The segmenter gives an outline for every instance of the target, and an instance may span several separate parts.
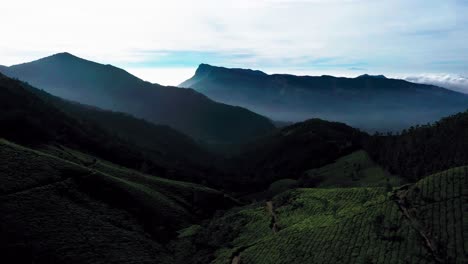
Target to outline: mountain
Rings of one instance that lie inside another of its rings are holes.
[[[213,160],[188,137],[170,128],[153,124],[126,114],[108,111],[58,98],[22,82],[0,74],[0,193],[0,255],[11,263],[328,263],[466,263],[467,220],[468,166],[454,167],[465,163],[468,112],[448,117],[432,125],[412,128],[397,135],[369,135],[342,123],[313,119],[280,128],[247,144],[223,172],[203,170],[204,159]],[[225,187],[236,187],[238,200],[224,192],[193,182],[202,182]],[[411,178],[405,175],[438,171],[428,176],[421,174]],[[192,182],[166,179],[186,177]],[[399,187],[400,177],[410,183]],[[390,174],[386,169],[397,172],[401,176]]]
[[[146,82],[114,66],[100,64],[82,59],[67,53],[61,53],[35,61],[12,66],[2,70],[6,75],[25,81],[56,96],[105,109],[128,113],[154,123],[168,125],[199,140],[216,143],[223,142],[242,142],[267,133],[273,128],[273,124],[266,118],[240,107],[235,107],[212,101],[205,96],[190,89],[163,86]]]
[[[365,74],[361,75],[355,78],[374,78],[387,79],[386,76],[382,75],[374,75]]]
[[[40,98],[47,103],[57,108],[73,117],[87,122],[91,122],[104,129],[109,133],[131,142],[148,151],[154,154],[153,158],[164,159],[175,163],[190,162],[197,160],[201,162],[214,159],[212,155],[205,151],[190,137],[168,126],[162,125],[157,125],[134,117],[125,113],[109,111],[63,99],[31,86],[25,85],[26,89]]]
[[[393,173],[414,181],[420,177],[451,168],[468,164],[468,112],[463,112],[442,119],[432,124],[412,127],[397,134],[377,134],[369,138],[366,148],[373,159]]]
[[[198,184],[167,179],[171,178],[188,178],[194,181],[206,181],[211,183],[208,171],[190,164],[189,156],[182,156],[178,148],[186,148],[188,155],[204,155],[191,139],[169,128],[157,126],[124,114],[111,112],[63,100],[36,89],[24,83],[0,74],[0,172],[0,253],[3,259],[10,263],[107,263],[111,262],[172,263],[172,252],[164,245],[178,236],[178,230],[195,224],[210,216],[216,211],[232,207],[236,202],[224,193]],[[129,140],[146,134],[153,137],[133,143]],[[133,132],[135,136],[130,136],[132,128],[142,130]],[[106,118],[106,128],[99,125]],[[163,145],[165,137],[168,145]]]
[[[214,166],[217,159],[194,142],[191,138],[165,126],[158,126],[122,113],[111,112],[61,99],[17,80],[12,79],[0,74],[0,121],[2,125],[0,129],[0,136],[16,143],[32,147],[47,152],[56,152],[57,147],[61,148],[65,147],[77,150],[123,166],[164,177],[195,182],[204,182],[212,186],[229,188],[232,183],[221,174]]]
[[[312,118],[318,118],[342,122],[367,131],[395,131],[406,128],[415,124],[422,124],[435,121],[445,116],[466,110],[468,106],[468,95],[429,85],[418,84],[396,79],[388,79],[383,76],[377,76],[363,75],[356,78],[341,78],[330,76],[320,76],[316,77],[279,74],[269,75],[259,71],[240,69],[231,69],[201,64],[193,77],[178,86],[192,88],[206,95],[212,99],[229,104],[242,106],[269,117],[274,120],[291,121],[301,121]]]

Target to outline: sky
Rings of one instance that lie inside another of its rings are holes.
[[[288,73],[302,75],[321,75],[356,76],[364,73],[378,74],[427,83],[433,83],[468,93],[468,0],[266,0],[210,0],[184,1],[134,0],[130,1],[86,0],[75,1],[43,0],[3,1],[1,5],[0,65],[11,65],[33,60],[60,52],[68,52],[83,58],[120,67],[146,80],[166,85],[176,85],[191,77],[200,63],[229,67],[258,69],[270,73]]]

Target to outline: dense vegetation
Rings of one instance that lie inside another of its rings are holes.
[[[445,116],[465,110],[468,104],[468,95],[433,86],[418,84],[396,79],[388,79],[383,76],[375,76],[365,75],[355,78],[342,78],[330,76],[298,76],[283,74],[277,74],[269,75],[259,71],[240,69],[231,69],[201,64],[192,78],[184,82],[179,86],[192,88],[217,101],[245,107],[275,120],[290,121],[302,121],[313,117],[341,122],[368,131],[396,131],[417,124],[435,121]]]
[[[367,135],[342,123],[330,122],[318,119],[312,119],[307,121],[294,124],[278,130],[265,137],[261,138],[255,142],[249,145],[239,154],[233,158],[233,163],[239,171],[241,175],[238,177],[243,177],[250,187],[264,187],[276,180],[284,178],[290,178],[297,179],[307,170],[320,167],[334,161],[341,156],[348,154],[360,148],[363,141]]]
[[[221,143],[228,148],[234,146],[228,158],[210,152],[189,137],[167,126],[157,125],[124,113],[114,112],[62,99],[0,74],[0,255],[13,263],[332,263],[468,263],[468,112],[457,114],[430,125],[413,127],[398,134],[376,134],[371,136],[345,124],[316,119],[281,127],[253,140],[258,134],[254,131],[247,144]],[[361,76],[365,80],[371,78],[387,80],[383,77]],[[250,72],[252,76],[263,76],[261,72]]]
[[[279,194],[269,201],[233,209],[201,226],[189,228],[181,232],[179,246],[184,247],[183,263],[293,263],[466,263],[468,259],[468,202],[468,167],[462,167],[443,172],[426,178],[413,185],[403,187],[390,193],[379,187],[367,188],[297,189]]]
[[[392,135],[385,135],[377,134],[370,138],[366,148],[372,158],[385,167],[392,173],[400,175],[411,181],[415,181],[422,176],[427,175],[453,167],[466,165],[468,162],[468,112],[464,112],[442,119],[434,124],[412,127],[398,134]]]
[[[236,178],[220,173],[216,166],[218,162],[214,156],[203,149],[190,138],[166,126],[158,126],[122,113],[108,111],[64,100],[46,93],[19,81],[11,79],[0,74],[0,120],[2,124],[0,128],[0,136],[14,142],[37,148],[52,145],[65,146],[85,152],[120,165],[168,178],[196,182],[227,189],[238,186]]]
[[[359,150],[336,160],[335,162],[316,169],[312,169],[305,172],[298,184],[303,187],[361,187],[367,186],[392,188],[390,187],[402,185],[402,180],[396,176],[389,173],[371,159],[365,151]]]
[[[220,192],[195,184],[167,180],[144,174],[118,166],[72,150],[65,150],[70,161],[0,140],[0,251],[4,260],[10,259],[17,263],[127,263],[131,262],[144,263],[154,262],[157,258],[159,263],[171,263],[170,250],[163,245],[177,235],[176,230],[187,226],[207,216],[217,209],[232,205],[233,201]]]
[[[105,109],[128,113],[154,123],[168,125],[197,139],[212,143],[241,142],[266,134],[274,128],[272,123],[266,118],[243,108],[217,103],[191,89],[184,89],[173,87],[166,87],[144,81],[118,68],[108,65],[104,65],[81,59],[67,53],[61,53],[32,62],[11,66],[1,71],[8,76],[18,78],[46,91],[63,98],[99,107]]]

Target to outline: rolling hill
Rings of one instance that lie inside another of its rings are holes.
[[[177,230],[199,222],[203,219],[209,217],[217,210],[232,207],[236,202],[221,192],[201,185],[158,177],[188,177],[195,181],[209,180],[206,172],[202,172],[182,161],[185,157],[181,156],[177,148],[187,147],[187,154],[194,155],[199,151],[189,138],[169,128],[156,126],[124,114],[110,112],[66,101],[38,90],[26,84],[0,74],[0,197],[0,251],[3,260],[13,263],[92,263],[127,262],[147,263],[157,261],[161,263],[172,263],[172,250],[166,247],[167,242],[177,237]],[[154,139],[144,139],[153,144],[142,149],[143,141],[134,144],[119,136],[131,134],[123,128],[143,129],[135,135],[151,134]],[[163,152],[173,148],[177,150],[166,155],[154,154],[159,150]],[[104,128],[98,124],[100,119],[109,121],[108,127]],[[168,145],[160,144],[166,137]],[[146,174],[139,171],[148,171],[152,174]]]
[[[233,166],[232,170],[239,170],[239,179],[244,178],[248,186],[256,188],[265,187],[277,180],[284,178],[298,179],[307,170],[320,167],[333,162],[340,157],[348,154],[361,148],[363,141],[368,135],[345,124],[317,119],[312,119],[306,121],[294,124],[277,130],[268,135],[248,144],[243,150],[231,159]]]
[[[205,96],[191,89],[172,88],[146,82],[114,66],[100,64],[82,59],[67,53],[60,53],[31,62],[0,69],[5,75],[19,79],[59,97],[109,110],[127,113],[154,123],[168,125],[199,140],[216,143],[243,142],[269,132],[274,126],[268,119],[243,108],[230,106],[212,101]]]
[[[163,245],[177,236],[176,231],[211,215],[215,210],[231,206],[235,202],[218,191],[195,184],[168,180],[140,173],[79,152],[66,149],[68,160],[49,154],[20,146],[4,140],[0,139],[0,250],[3,260],[13,263],[125,263],[133,262],[146,263],[157,261],[161,263],[172,263],[172,256],[169,249]]]
[[[418,84],[396,79],[389,79],[382,76],[363,75],[356,78],[341,78],[330,76],[298,76],[283,74],[277,74],[269,75],[260,71],[241,69],[231,69],[201,64],[192,78],[179,85],[181,87],[193,88],[214,100],[228,104],[241,106],[276,120],[297,122],[312,118],[319,118],[334,121],[338,121],[368,131],[395,131],[409,127],[416,124],[424,124],[461,111],[465,111],[468,107],[468,95],[429,85]]]

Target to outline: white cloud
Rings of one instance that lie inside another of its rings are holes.
[[[468,77],[463,76],[459,75],[445,74],[422,74],[420,75],[403,77],[403,79],[413,82],[426,84],[430,84],[442,87],[461,92],[468,94]]]
[[[244,63],[242,67],[257,68],[273,67],[294,68],[307,61],[327,57],[339,58],[344,61],[364,61],[369,64],[364,67],[372,71],[386,73],[395,69],[407,72],[442,71],[458,73],[468,62],[467,5],[455,0],[440,1],[436,0],[387,0],[383,1],[365,0],[240,0],[236,1],[220,0],[135,0],[131,1],[109,0],[90,0],[72,1],[50,0],[15,0],[2,3],[0,21],[2,32],[0,36],[0,64],[8,65],[24,62],[59,52],[67,51],[79,56],[105,63],[128,67],[140,62],[146,63],[149,55],[142,51],[211,51],[221,53],[245,52],[254,56],[234,61],[224,61],[223,65]],[[459,60],[456,65],[440,65],[433,62]],[[344,70],[342,64],[328,69],[335,71]],[[311,71],[319,69],[312,64]]]

